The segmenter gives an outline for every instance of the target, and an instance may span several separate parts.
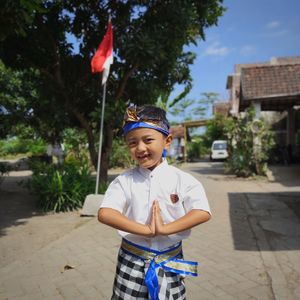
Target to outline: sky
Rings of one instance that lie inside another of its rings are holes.
[[[197,58],[191,68],[191,73],[193,80],[193,88],[186,98],[190,99],[200,99],[203,92],[218,92],[220,101],[227,101],[229,97],[229,93],[226,89],[226,84],[227,76],[233,73],[235,64],[263,62],[268,61],[273,57],[300,56],[300,0],[224,0],[223,4],[227,9],[223,16],[219,18],[218,25],[205,30],[206,40],[199,42],[198,46],[192,46],[187,48],[197,54]],[[182,89],[178,85],[170,97],[178,95]]]

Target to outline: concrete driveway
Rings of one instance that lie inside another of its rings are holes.
[[[240,179],[224,174],[222,162],[198,162],[185,164],[179,167],[197,177],[205,187],[214,216],[211,221],[193,229],[191,237],[184,244],[186,259],[200,261],[199,277],[186,279],[189,299],[300,299],[300,223],[299,219],[300,177],[293,176],[288,180],[289,169],[281,169],[279,181],[269,182],[265,179],[254,180]],[[26,179],[31,174],[26,171],[12,172],[1,186],[0,197],[1,210],[0,215],[0,299],[110,299],[112,282],[120,239],[114,230],[98,223],[95,218],[81,218],[78,212],[56,214],[45,214],[35,209],[35,198],[15,183],[22,178]],[[273,170],[275,174],[278,167]]]

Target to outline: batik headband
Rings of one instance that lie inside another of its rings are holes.
[[[152,119],[150,118],[137,113],[135,105],[127,108],[124,116],[124,120],[123,129],[124,135],[126,135],[132,130],[138,128],[149,128],[154,129],[162,133],[167,136],[169,135],[169,128],[168,124],[162,120]]]

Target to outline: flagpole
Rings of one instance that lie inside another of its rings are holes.
[[[99,186],[99,181],[101,166],[101,159],[102,147],[103,133],[104,115],[105,106],[106,94],[106,81],[103,86],[102,104],[101,119],[100,125],[99,140],[98,160],[97,164],[97,168],[96,185],[95,192],[96,196],[98,194]]]
[[[100,124],[99,141],[99,145],[97,167],[96,184],[95,193],[97,196],[99,188],[99,181],[101,169],[101,163],[102,145],[103,135],[104,113],[105,109],[106,89],[106,82],[109,75],[110,64],[111,65],[113,61],[113,35],[112,26],[110,18],[109,19],[108,25],[106,33],[97,50],[91,61],[92,73],[102,72],[102,82],[103,88],[102,103],[101,120]]]

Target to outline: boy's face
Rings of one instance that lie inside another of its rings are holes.
[[[152,170],[162,162],[162,154],[163,150],[168,148],[172,140],[172,136],[170,135],[167,137],[158,131],[154,129],[146,128],[138,128],[129,132],[126,136],[126,143],[129,150],[131,156],[141,167],[146,168]]]

